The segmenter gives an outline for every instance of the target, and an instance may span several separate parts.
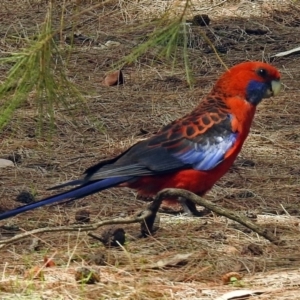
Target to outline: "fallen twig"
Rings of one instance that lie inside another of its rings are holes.
[[[98,228],[106,225],[121,224],[140,223],[144,221],[144,219],[150,216],[151,212],[147,210],[135,214],[133,217],[122,218],[118,218],[110,220],[101,221],[96,223],[84,225],[65,226],[55,227],[47,227],[36,229],[19,234],[18,234],[11,238],[0,241],[0,249],[9,244],[30,236],[33,236],[37,234],[49,232],[73,231],[89,231],[98,229]]]
[[[191,201],[208,209],[219,215],[224,216],[241,224],[250,229],[271,242],[277,245],[281,245],[283,243],[281,240],[266,229],[254,223],[248,218],[230,210],[222,207],[210,201],[204,199],[186,190],[171,188],[173,189],[165,189],[159,192],[151,204],[148,205],[147,209],[134,215],[134,216],[126,218],[120,218],[102,221],[93,224],[69,226],[49,227],[41,228],[22,233],[8,239],[0,241],[0,249],[9,244],[29,236],[33,236],[37,234],[49,232],[72,231],[90,231],[98,229],[100,227],[107,225],[120,224],[141,223],[141,231],[143,236],[146,236],[154,232],[153,227],[158,210],[163,200],[167,198],[177,198],[181,197]]]
[[[281,240],[265,228],[262,227],[254,223],[248,218],[231,210],[222,207],[210,201],[204,199],[189,191],[180,189],[175,189],[166,189],[159,192],[156,196],[154,200],[148,207],[149,212],[153,212],[149,216],[145,218],[145,223],[144,227],[148,228],[148,234],[152,232],[152,223],[159,208],[163,200],[167,198],[177,198],[181,197],[191,201],[208,209],[219,215],[224,216],[241,224],[255,232],[259,235],[265,238],[276,245],[283,244]],[[142,233],[147,234],[147,233],[142,227]]]

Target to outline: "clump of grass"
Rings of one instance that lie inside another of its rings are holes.
[[[129,55],[125,56],[122,60],[117,63],[118,68],[122,68],[124,65],[133,63],[140,57],[149,51],[154,51],[156,56],[160,59],[164,58],[172,61],[172,65],[174,68],[177,62],[182,60],[185,71],[187,82],[191,86],[193,85],[194,81],[190,64],[189,53],[192,43],[193,35],[188,17],[192,15],[193,1],[191,0],[186,0],[182,6],[181,10],[174,6],[179,4],[176,2],[172,7],[172,5],[157,19],[150,23],[155,26],[154,31],[139,45],[133,49]],[[218,53],[213,44],[206,35],[200,28],[197,32],[200,34],[202,39],[206,41],[213,50],[216,55],[216,57],[227,70],[227,68]],[[148,24],[144,24],[141,26],[149,26],[149,22]]]
[[[7,53],[7,56],[0,59],[0,64],[14,64],[9,70],[5,81],[0,87],[0,94],[3,101],[0,107],[0,130],[5,126],[12,116],[15,111],[29,96],[34,98],[37,107],[39,118],[39,128],[41,132],[43,124],[48,126],[49,122],[53,126],[55,118],[55,107],[61,105],[68,107],[70,103],[69,99],[75,96],[76,99],[81,98],[79,92],[76,88],[68,79],[65,72],[64,62],[61,56],[60,50],[55,39],[56,33],[52,25],[52,4],[50,0],[44,23],[41,27],[39,32],[34,38],[24,37],[24,41],[27,46],[19,52],[13,53]]]
[[[2,100],[0,107],[0,131],[6,125],[17,108],[21,106],[29,97],[33,98],[38,114],[38,129],[40,134],[44,128],[54,128],[56,107],[63,105],[67,114],[74,110],[70,109],[71,99],[75,99],[73,106],[83,102],[80,93],[68,79],[66,75],[66,65],[68,61],[68,55],[65,55],[66,59],[62,58],[61,50],[58,43],[55,39],[64,29],[64,4],[62,8],[60,27],[55,29],[52,24],[53,6],[55,2],[49,1],[48,8],[44,23],[34,38],[25,37],[21,38],[25,45],[24,49],[19,52],[11,53],[0,59],[0,64],[13,64],[9,70],[5,81],[0,87],[0,96]],[[194,82],[189,60],[190,26],[186,21],[193,4],[191,0],[186,0],[181,8],[175,7],[176,4],[172,5],[154,22],[145,22],[142,26],[149,27],[150,23],[155,26],[153,33],[146,37],[145,41],[132,50],[130,54],[126,56],[114,65],[117,69],[136,61],[148,51],[155,51],[158,58],[165,58],[172,63],[173,68],[179,61],[183,62],[188,85],[192,86]],[[72,24],[71,28],[75,29],[79,16],[112,1],[108,0],[90,7],[76,14],[71,18]],[[215,51],[213,46],[203,32],[203,37]]]
[[[130,64],[134,62],[148,51],[155,49],[157,57],[164,57],[168,59],[172,59],[174,67],[176,62],[178,53],[182,53],[187,79],[187,81],[191,86],[193,81],[189,64],[188,53],[188,26],[185,19],[188,9],[191,4],[191,0],[186,0],[182,10],[178,16],[171,16],[173,8],[171,7],[156,21],[154,22],[156,28],[153,33],[148,36],[145,41],[133,49],[131,53],[118,62],[119,68],[127,64]],[[182,51],[177,51],[180,47]]]

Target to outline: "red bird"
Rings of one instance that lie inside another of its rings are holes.
[[[164,127],[155,135],[146,140],[137,143],[115,158],[103,161],[87,169],[83,178],[60,185],[54,188],[78,185],[69,191],[8,211],[0,215],[1,220],[38,207],[68,199],[75,200],[112,187],[129,187],[134,189],[142,196],[152,196],[164,188],[179,188],[188,190],[202,197],[228,170],[233,163],[249,133],[250,128],[257,106],[262,99],[277,95],[280,90],[280,75],[277,69],[268,64],[259,62],[244,62],[233,67],[222,75],[206,98],[189,114],[175,121]],[[193,213],[197,212],[195,206],[191,203],[186,203]]]

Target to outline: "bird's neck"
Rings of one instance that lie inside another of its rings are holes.
[[[232,97],[212,91],[202,102],[200,102],[199,106],[194,109],[194,114],[203,114],[203,110],[208,113],[228,114],[232,115],[233,119],[232,124],[233,128],[231,129],[235,132],[239,132],[242,137],[246,138],[248,134],[256,111],[256,107],[244,99],[237,97]]]
[[[232,123],[233,123],[233,129],[237,131],[246,136],[248,135],[256,110],[256,106],[243,99],[236,97],[230,97],[226,99],[226,104],[230,112],[233,116],[234,119]]]

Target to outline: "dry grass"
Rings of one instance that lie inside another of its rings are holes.
[[[2,250],[0,289],[1,299],[213,299],[228,291],[243,288],[267,291],[259,296],[253,296],[248,299],[297,299],[300,278],[297,266],[300,260],[298,241],[299,229],[299,185],[300,163],[299,148],[300,138],[299,103],[298,99],[300,74],[299,67],[299,54],[274,60],[273,64],[281,70],[285,90],[275,99],[267,100],[259,107],[251,135],[234,167],[207,196],[221,205],[241,211],[249,211],[258,215],[257,219],[288,243],[278,248],[241,227],[217,216],[195,220],[182,216],[162,215],[161,227],[155,237],[139,240],[134,238],[139,229],[136,225],[126,226],[127,242],[124,250],[107,250],[85,233],[59,234],[45,234],[38,237],[40,243],[37,250],[32,250],[32,238],[19,242]],[[111,88],[100,86],[104,74],[110,70],[113,63],[127,54],[154,29],[155,25],[141,26],[145,21],[161,16],[169,5],[182,5],[182,1],[146,1],[110,1],[103,7],[96,1],[79,1],[66,4],[65,23],[67,28],[75,12],[94,7],[78,17],[76,31],[95,40],[92,45],[75,44],[68,66],[68,76],[85,92],[89,112],[74,109],[72,120],[62,108],[56,111],[56,134],[50,139],[37,136],[37,111],[31,99],[18,110],[14,118],[2,133],[0,156],[5,157],[13,153],[19,153],[23,160],[14,168],[0,171],[1,190],[0,209],[7,209],[20,205],[13,201],[21,190],[33,191],[41,198],[51,194],[44,189],[60,182],[76,178],[90,165],[120,152],[135,142],[150,135],[166,123],[190,111],[209,90],[223,68],[201,36],[198,28],[192,28],[190,35],[193,47],[189,49],[192,69],[195,75],[195,89],[190,89],[186,83],[183,62],[179,59],[173,68],[167,60],[156,57],[154,49],[129,66],[124,67],[125,85]],[[191,13],[208,13],[212,20],[209,29],[203,29],[215,46],[226,48],[228,53],[220,55],[228,66],[246,60],[270,60],[270,55],[298,46],[300,37],[299,4],[290,7],[289,1],[256,1],[210,1],[198,1],[198,6],[191,7]],[[84,207],[91,211],[92,220],[132,214],[146,205],[136,199],[133,191],[112,189],[68,205],[43,208],[1,223],[2,239],[15,233],[3,225],[15,225],[15,231],[41,227],[73,224],[75,212]],[[23,45],[11,36],[32,35],[44,17],[45,3],[37,1],[1,1],[0,51],[14,51]],[[76,284],[74,277],[75,268],[88,264],[100,272],[101,282],[95,285]],[[44,269],[44,281],[24,279],[24,273],[33,266],[42,265],[44,255],[53,256],[57,267]],[[244,276],[240,283],[223,286],[222,275],[234,271]],[[100,252],[106,256],[106,265],[96,267],[89,255]],[[119,41],[121,45],[117,48],[101,50],[99,46],[109,40]],[[264,35],[247,34],[245,28],[266,30]],[[6,67],[0,66],[0,80],[5,79]],[[253,167],[243,164],[245,160],[254,161]],[[177,259],[179,254],[191,254],[185,259]],[[71,28],[62,32],[67,36],[71,36]],[[261,252],[254,252],[252,244],[257,245]],[[53,20],[59,24],[59,13]],[[141,133],[141,128],[149,133]]]

